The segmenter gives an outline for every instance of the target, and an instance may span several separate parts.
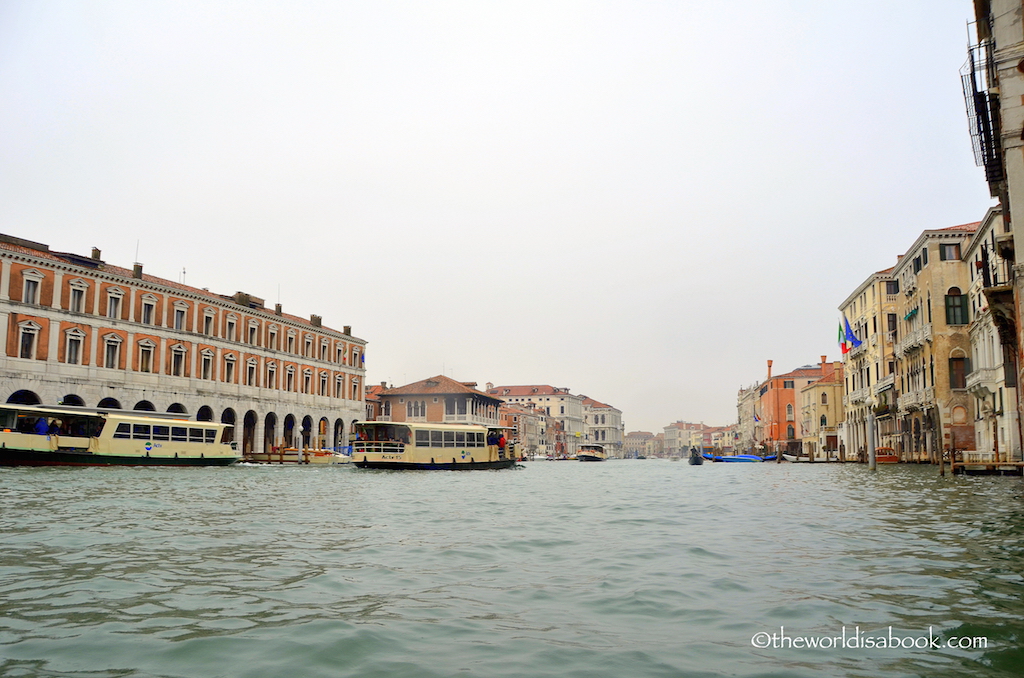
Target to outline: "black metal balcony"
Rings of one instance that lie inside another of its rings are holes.
[[[996,83],[993,56],[993,45],[991,39],[986,39],[968,48],[968,58],[961,70],[962,83],[968,115],[973,148],[977,165],[985,168],[986,178],[990,185],[1000,182],[1005,178],[1000,139],[999,104],[998,93],[992,90]]]

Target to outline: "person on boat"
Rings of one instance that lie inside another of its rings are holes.
[[[35,433],[41,435],[48,435],[50,427],[46,417],[40,417],[37,421],[34,428]]]
[[[505,450],[507,442],[505,435],[501,434],[497,442],[498,448],[499,458],[505,458]]]

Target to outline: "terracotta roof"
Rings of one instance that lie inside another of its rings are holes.
[[[583,395],[584,399],[583,404],[593,408],[597,408],[616,409],[611,406],[607,404],[602,403],[591,398]]]
[[[981,222],[980,221],[939,229],[934,229],[932,230],[947,231],[962,231],[971,232],[976,231],[979,226],[980,226]]]
[[[558,388],[548,385],[519,385],[517,386],[499,386],[486,390],[489,395],[500,397],[513,397],[549,395],[570,395],[567,388]]]
[[[475,384],[475,382],[459,382],[443,375],[433,377],[403,386],[382,390],[379,394],[389,396],[393,395],[464,394],[470,394],[482,396],[498,401],[466,384]]]

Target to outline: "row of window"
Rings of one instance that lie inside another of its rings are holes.
[[[175,426],[139,424],[119,423],[113,437],[119,439],[127,439],[201,443],[211,444],[216,443],[217,429],[194,428]]]
[[[277,363],[267,363],[264,374],[260,374],[258,360],[254,358],[246,362],[243,384],[247,386],[313,393],[313,369],[303,369],[300,378],[295,367],[290,365],[284,368],[283,384],[279,384]],[[41,326],[28,320],[20,325],[19,358],[34,359],[37,354],[38,339]],[[85,335],[81,330],[74,329],[67,332],[65,348],[65,363],[75,365],[82,364]],[[123,339],[118,335],[111,334],[104,338],[101,366],[110,369],[119,369]],[[149,340],[141,340],[138,345],[137,371],[145,373],[156,373],[155,357],[157,345]],[[333,393],[330,388],[330,372],[322,371],[318,374],[317,395],[345,398],[344,374],[335,375]],[[187,350],[180,344],[171,347],[168,375],[186,377]],[[199,367],[199,378],[206,380],[215,380],[215,354],[210,348],[201,352]],[[230,354],[223,357],[222,371],[217,380],[229,383],[236,383],[236,356]],[[358,380],[353,379],[350,398],[354,400],[360,399]]]
[[[441,448],[486,447],[485,433],[480,432],[445,431],[428,430],[415,430],[415,443],[417,447],[437,447]]]
[[[304,334],[300,348],[297,330],[287,329],[283,351],[298,355],[301,347],[301,355],[308,358],[316,357],[325,362],[331,360],[339,364],[348,364],[351,350],[351,364],[361,363],[363,359],[359,348],[324,338],[320,339],[318,352],[314,335]],[[40,282],[44,276],[34,269],[23,272],[22,302],[38,306],[40,302]],[[77,280],[71,283],[68,310],[77,313],[85,313],[85,298],[88,282]],[[106,317],[119,320],[123,319],[123,297],[125,292],[117,287],[107,290]],[[155,325],[159,300],[155,295],[143,295],[139,319],[142,324]],[[176,330],[187,331],[189,303],[175,300],[171,327]],[[245,342],[254,346],[262,346],[261,322],[254,319],[248,322]],[[203,311],[202,334],[215,337],[217,310],[210,308]],[[238,318],[231,313],[225,320],[222,339],[236,341]],[[271,324],[267,329],[266,348],[273,350],[283,350],[279,340],[280,328]]]

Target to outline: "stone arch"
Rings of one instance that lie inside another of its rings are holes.
[[[302,449],[310,448],[311,438],[313,434],[313,418],[309,415],[305,415],[302,420],[301,438],[302,444]]]
[[[321,417],[318,424],[317,431],[316,448],[321,449],[328,447],[328,436],[330,427],[329,420],[325,417]]]
[[[142,400],[137,402],[133,408],[133,410],[138,411],[156,412],[156,408],[153,403],[147,400]]]
[[[42,404],[42,401],[38,395],[32,391],[23,389],[15,392],[7,399],[7,403],[11,404],[26,405],[38,405]]]
[[[211,407],[204,405],[198,411],[196,416],[196,420],[199,421],[211,422],[214,421],[214,413]]]
[[[111,397],[107,397],[102,399],[97,406],[98,408],[111,409],[123,409],[119,401]]]
[[[344,422],[340,417],[334,421],[334,429],[332,447],[338,452],[342,447],[346,446],[347,441],[345,439]]]
[[[60,404],[68,406],[73,406],[84,407],[86,402],[79,396],[74,394],[67,394],[61,399]]]
[[[253,411],[249,409],[244,416],[243,423],[242,450],[244,454],[251,454],[254,450],[256,432],[256,428],[258,420],[257,414]]]
[[[232,442],[235,440],[234,429],[236,422],[236,412],[231,408],[226,408],[223,412],[221,418],[221,423],[228,425],[229,428],[226,429],[224,433],[223,442]]]
[[[284,420],[283,441],[284,447],[297,447],[297,442],[295,438],[296,419],[293,414],[287,414]]]
[[[264,431],[263,435],[264,441],[264,452],[271,452],[273,447],[277,446],[277,415],[273,412],[268,412],[264,419]]]
[[[167,411],[170,413],[185,414],[187,416],[188,412],[184,405],[180,403],[174,403],[169,406]]]

